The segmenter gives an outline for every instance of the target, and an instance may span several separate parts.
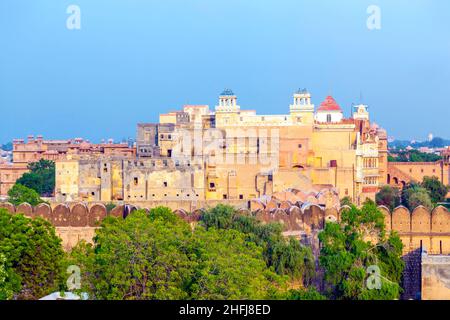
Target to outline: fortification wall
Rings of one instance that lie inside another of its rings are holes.
[[[68,234],[71,228],[75,234],[91,228],[99,227],[101,220],[108,215],[126,217],[131,211],[141,208],[148,210],[158,206],[166,206],[172,209],[183,218],[191,222],[197,219],[202,211],[214,206],[224,201],[160,201],[150,202],[146,201],[137,205],[118,205],[108,213],[106,207],[103,203],[86,203],[78,202],[51,204],[41,204],[33,208],[30,204],[24,203],[16,207],[10,203],[4,202],[0,203],[0,207],[5,208],[12,213],[22,213],[27,216],[32,217],[40,216],[51,222],[63,234]],[[431,212],[423,207],[418,207],[412,212],[401,206],[391,212],[385,207],[380,207],[385,217],[387,231],[397,231],[404,245],[404,254],[426,247],[429,254],[450,254],[450,213],[445,207],[437,207]],[[278,222],[282,224],[285,234],[299,237],[303,234],[310,235],[313,230],[322,230],[326,221],[339,221],[341,212],[344,208],[338,209],[334,207],[325,209],[319,205],[300,203],[293,203],[288,200],[280,201],[273,198],[264,203],[255,199],[249,202],[241,201],[227,201],[227,204],[234,206],[246,214],[252,214],[265,223]],[[88,233],[82,233],[79,238],[86,238]]]
[[[406,263],[403,279],[404,299],[415,299],[420,296],[421,288],[425,283],[428,296],[432,293],[429,288],[434,282],[423,282],[421,278],[423,264],[421,265],[421,252],[425,247],[429,255],[450,255],[450,213],[445,207],[437,207],[432,212],[423,207],[418,207],[412,213],[406,207],[399,207],[391,212],[385,207],[379,207],[384,214],[387,231],[397,231],[404,245],[403,258]],[[211,207],[223,201],[192,202],[159,201],[146,204],[141,207],[134,205],[118,205],[108,213],[104,203],[63,203],[50,205],[43,204],[33,207],[25,203],[16,207],[9,203],[0,203],[0,207],[5,208],[12,213],[22,213],[29,217],[43,217],[52,223],[56,228],[56,232],[61,238],[65,249],[69,250],[82,239],[91,242],[102,219],[109,215],[125,218],[133,211],[139,208],[149,209],[157,206],[164,205],[174,209],[175,213],[191,224],[198,221],[202,212]],[[293,236],[312,246],[315,256],[319,254],[319,247],[317,237],[318,232],[324,228],[325,223],[340,220],[341,214],[345,207],[339,209],[334,207],[324,209],[318,205],[298,202],[294,203],[287,200],[279,200],[272,198],[265,202],[253,200],[248,203],[228,201],[230,205],[235,204],[242,214],[253,215],[264,223],[277,222],[283,224],[283,231],[286,236]]]

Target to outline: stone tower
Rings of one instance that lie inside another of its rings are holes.
[[[290,112],[291,116],[295,118],[293,122],[300,122],[304,124],[312,124],[314,120],[314,106],[311,102],[311,94],[305,89],[300,89],[294,93],[293,98],[293,103],[290,107]]]

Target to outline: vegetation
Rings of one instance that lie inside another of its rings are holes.
[[[376,201],[377,205],[381,205],[385,206],[391,210],[391,211],[401,204],[401,195],[399,189],[388,185],[385,186],[384,185],[376,195]]]
[[[429,193],[431,200],[434,204],[445,201],[446,200],[446,196],[449,191],[450,188],[441,183],[441,182],[438,178],[433,176],[434,177],[424,177],[422,184],[421,184],[423,188],[425,188]]]
[[[39,204],[40,203],[44,202],[40,197],[38,193],[33,189],[27,187],[17,183],[8,191],[9,202],[10,202],[15,205],[18,205],[22,203],[26,202],[33,206],[35,206]]]
[[[63,279],[63,265],[64,253],[61,246],[61,241],[55,233],[54,227],[48,222],[41,218],[30,219],[20,214],[11,214],[4,209],[0,209],[0,299],[38,299],[45,295],[58,290]]]
[[[327,298],[319,292],[317,290],[315,287],[311,287],[307,289],[305,289],[289,290],[287,294],[283,299],[288,300],[326,300]]]
[[[6,257],[2,254],[0,254],[0,300],[8,300],[12,298],[13,296],[13,292],[11,284],[8,280],[8,274],[6,270]]]
[[[397,157],[395,157],[391,155],[388,156],[388,161],[391,162],[435,162],[441,160],[442,158],[441,156],[434,154],[420,152],[420,151],[414,149],[412,150],[399,152]]]
[[[387,207],[391,210],[400,205],[407,207],[411,211],[419,206],[423,206],[431,211],[435,206],[444,201],[449,190],[449,187],[442,184],[437,177],[425,177],[421,183],[413,182],[406,185],[401,192],[397,188],[389,186],[383,186],[376,195],[376,203],[379,205],[383,205]]]
[[[263,249],[255,243],[247,240],[245,234],[233,229],[204,228],[199,226],[192,230],[189,225],[166,208],[151,209],[150,215],[141,210],[135,211],[125,219],[109,217],[103,221],[102,228],[98,230],[94,247],[83,243],[76,247],[70,254],[69,263],[78,264],[83,271],[83,289],[96,299],[259,299],[272,297],[277,287],[282,286],[284,280],[267,267],[262,254]]]
[[[393,233],[387,237],[384,228],[384,217],[374,202],[367,201],[360,210],[354,206],[343,211],[340,223],[327,223],[323,231],[318,235],[322,245],[319,261],[325,272],[324,279],[327,285],[327,295],[333,299],[355,299],[359,300],[374,299],[398,299],[401,292],[400,282],[404,264],[401,258],[403,244],[399,237]],[[380,281],[379,290],[374,290],[367,282],[367,276],[370,269],[375,267],[380,272],[377,276],[376,280]]]
[[[282,228],[280,224],[268,224],[264,225],[254,217],[237,214],[232,207],[224,205],[218,205],[202,215],[201,220],[202,224],[207,228],[232,229],[239,231],[245,234],[247,241],[252,242],[263,248],[263,255],[268,268],[272,268],[280,275],[287,275],[292,281],[300,281],[305,285],[309,284],[315,273],[314,259],[310,248],[302,246],[299,242],[293,239],[286,240],[282,234]]]
[[[108,214],[109,213],[117,206],[113,203],[112,202],[108,203],[105,205],[105,206],[107,210]]]
[[[344,299],[397,299],[401,291],[399,284],[404,264],[401,259],[402,243],[396,234],[387,236],[384,230],[384,217],[373,202],[367,202],[360,210],[353,205],[342,212],[340,223],[328,222],[319,236],[322,245],[319,261],[324,273],[326,291],[320,292],[312,285],[315,279],[315,261],[310,248],[304,246],[297,240],[283,237],[280,224],[263,224],[251,216],[239,214],[234,208],[224,205],[219,205],[202,214],[199,222],[194,228],[167,208],[159,207],[150,211],[136,210],[125,219],[109,216],[102,221],[102,227],[97,230],[93,245],[81,242],[69,253],[65,254],[53,227],[41,218],[29,219],[20,214],[11,215],[5,209],[0,209],[0,299],[36,299],[55,291],[67,289],[65,282],[68,276],[64,271],[70,265],[77,265],[81,271],[81,287],[74,293],[87,292],[91,299],[196,299],[278,299],[301,300]],[[367,272],[373,264],[380,268],[381,290],[372,290],[366,283],[369,276]]]
[[[340,203],[341,207],[344,206],[351,206],[353,203],[352,198],[348,196],[346,196],[340,200]]]
[[[17,180],[15,183],[23,185],[36,191],[39,195],[44,196],[50,196],[53,194],[55,186],[55,165],[53,161],[45,160],[42,159],[37,162],[31,163],[28,166],[29,172],[22,175],[22,177]]]
[[[427,189],[426,189],[419,184],[414,182],[409,183],[411,184],[406,185],[402,191],[402,195],[401,196],[402,200],[402,204],[406,207],[411,211],[415,209],[415,208],[419,206],[423,206],[428,209],[432,210],[434,206],[431,199],[430,195]]]

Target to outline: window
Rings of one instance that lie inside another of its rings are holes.
[[[227,199],[227,195],[225,194],[223,194],[223,199]]]
[[[239,197],[240,200],[243,200],[244,199],[244,195],[242,194],[240,194]]]
[[[166,187],[168,186],[168,184],[165,180],[165,182],[163,182],[163,186]]]
[[[331,114],[327,114],[327,122],[331,122],[332,119]]]
[[[138,184],[138,178],[136,177],[134,177],[133,181],[134,179],[134,185],[137,186]]]
[[[302,149],[300,148],[302,148],[302,144],[298,144],[298,148]]]

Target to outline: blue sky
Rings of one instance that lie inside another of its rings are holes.
[[[31,134],[42,134],[47,138],[85,137],[94,141],[111,137],[117,140],[135,136],[137,122],[156,122],[160,113],[179,108],[185,103],[216,105],[218,95],[225,87],[233,89],[242,108],[256,109],[259,114],[287,113],[292,94],[299,87],[309,89],[317,106],[330,92],[348,114],[352,102],[358,102],[361,91],[365,102],[370,105],[371,118],[396,138],[425,138],[428,133],[450,138],[449,118],[450,114],[450,0],[349,0],[343,1],[307,0],[139,0],[2,0],[0,4],[0,143]],[[72,3],[81,8],[81,30],[66,29],[67,8]],[[368,5],[379,5],[381,12],[381,30],[369,30],[366,25]]]

